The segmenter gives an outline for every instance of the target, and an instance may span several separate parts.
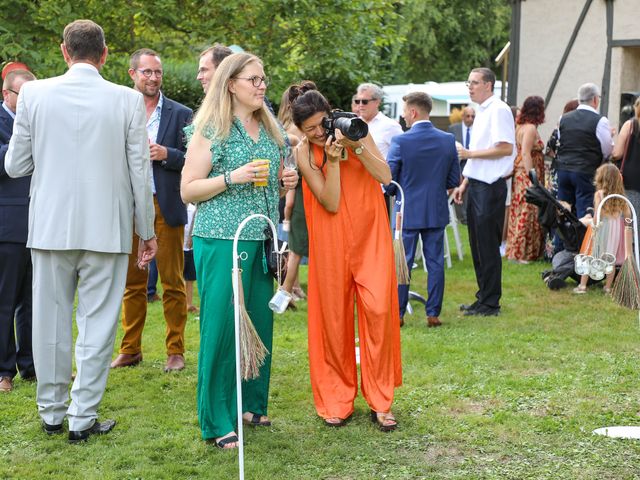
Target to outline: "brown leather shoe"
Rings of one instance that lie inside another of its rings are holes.
[[[184,358],[182,354],[176,354],[172,355],[168,355],[167,362],[164,368],[165,372],[175,371],[179,371],[185,368],[185,363]]]
[[[13,389],[13,382],[11,378],[7,376],[2,376],[4,377],[0,377],[0,392],[11,392]]]
[[[157,302],[162,300],[160,296],[158,294],[155,294],[148,296],[148,303],[152,303]]]
[[[442,325],[442,324],[438,318],[439,317],[428,316],[427,319],[427,325],[429,328],[432,327],[437,327]]]
[[[405,322],[404,321],[403,317],[400,317],[400,327],[403,327]]]
[[[119,354],[116,358],[111,364],[111,368],[117,368],[134,366],[138,364],[142,361],[143,357],[141,352],[134,354]]]

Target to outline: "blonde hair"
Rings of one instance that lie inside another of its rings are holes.
[[[224,141],[230,134],[234,119],[233,106],[233,96],[229,89],[229,82],[242,72],[246,66],[253,62],[258,63],[262,66],[261,60],[254,55],[246,53],[238,53],[226,57],[220,64],[214,74],[210,87],[200,108],[196,114],[193,123],[196,131],[205,136],[211,136],[204,134],[212,129],[212,140]],[[284,139],[277,121],[264,102],[262,107],[252,113],[254,118],[263,125],[269,135],[281,148],[284,144]]]
[[[277,117],[280,122],[285,130],[286,131],[293,124],[292,115],[291,103],[289,98],[291,87],[288,87],[284,92],[282,96],[280,105]]]
[[[617,167],[610,163],[602,164],[596,171],[595,176],[595,186],[597,190],[602,190],[603,194],[603,198],[609,195],[614,194],[625,195],[622,175]],[[616,216],[627,212],[627,203],[623,200],[618,198],[614,198],[607,201],[602,207],[602,214],[609,216]]]

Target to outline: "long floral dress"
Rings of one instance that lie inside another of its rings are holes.
[[[540,259],[543,251],[543,231],[538,221],[538,208],[534,205],[527,203],[525,199],[525,193],[531,182],[525,169],[520,143],[517,143],[517,156],[515,160],[513,180],[511,205],[509,215],[506,257],[510,260],[529,261]],[[540,179],[544,179],[544,168],[543,143],[538,137],[531,151],[532,165]]]

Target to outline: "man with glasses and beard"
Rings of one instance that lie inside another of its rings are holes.
[[[140,49],[132,54],[128,72],[134,84],[134,89],[142,93],[146,110],[148,137],[152,170],[151,180],[155,209],[155,231],[158,238],[158,250],[156,262],[163,288],[163,307],[167,328],[166,343],[167,353],[166,372],[184,369],[184,333],[187,317],[187,303],[183,275],[184,257],[183,252],[184,226],[187,222],[187,210],[180,197],[179,189],[186,147],[183,130],[191,121],[192,110],[164,96],[161,91],[163,76],[161,59],[155,51],[148,49]],[[124,332],[119,355],[111,364],[112,368],[136,365],[142,361],[141,339],[147,312],[147,289],[148,271],[136,268],[135,257],[130,255],[122,321]],[[133,244],[138,245],[139,238],[134,234]]]

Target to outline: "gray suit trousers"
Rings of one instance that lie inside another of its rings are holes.
[[[45,423],[53,425],[61,424],[67,415],[70,430],[79,431],[89,428],[97,417],[97,409],[105,390],[120,312],[128,265],[128,255],[124,253],[105,253],[82,250],[47,250],[33,249],[33,348],[35,369],[38,381],[36,398],[40,416]],[[75,345],[75,355],[77,374],[71,390],[71,403],[67,406],[69,399],[68,389],[72,373],[72,321],[74,299],[77,290],[78,296],[76,320],[78,332]]]

